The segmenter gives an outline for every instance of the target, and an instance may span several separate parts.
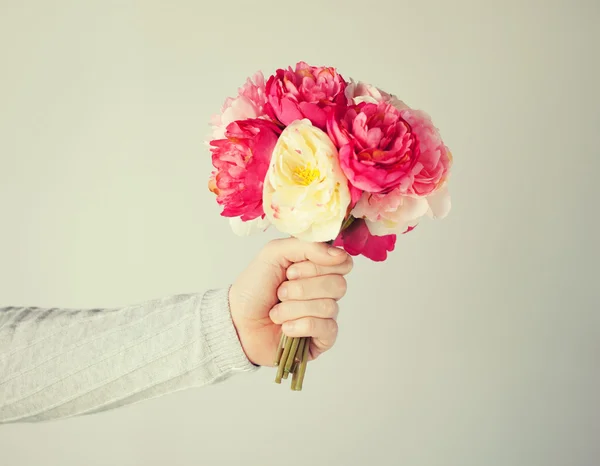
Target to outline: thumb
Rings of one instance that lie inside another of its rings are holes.
[[[347,257],[347,253],[343,250],[324,243],[315,243],[303,241],[295,238],[288,238],[271,241],[263,250],[263,258],[270,263],[286,268],[293,263],[306,261],[310,261],[318,265],[327,266],[333,266],[338,265],[346,261]]]

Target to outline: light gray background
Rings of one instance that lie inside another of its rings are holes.
[[[598,57],[600,9],[596,1],[324,1],[3,1],[0,5],[0,304],[88,307],[130,304],[160,296],[227,285],[270,236],[240,239],[232,235],[205,186],[211,163],[203,144],[209,117],[249,74],[260,68],[266,72],[299,61],[336,65],[343,74],[372,82],[431,114],[455,156],[452,214],[444,222],[427,222],[398,242],[397,250],[385,265],[358,260],[342,310],[338,345],[309,369],[305,391],[299,395],[272,383],[272,370],[103,414],[46,424],[0,427],[0,464],[8,466],[312,465],[509,466],[594,466],[600,462],[600,409],[598,277],[599,82]]]

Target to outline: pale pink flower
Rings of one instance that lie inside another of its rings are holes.
[[[409,108],[403,101],[373,85],[359,81],[357,82],[351,79],[344,92],[349,103],[356,105],[364,102],[371,103],[387,102],[391,104],[399,110],[401,110]]]
[[[436,219],[444,218],[449,213],[451,206],[451,200],[446,183],[427,197],[421,197],[403,194],[399,188],[387,194],[374,194],[364,193],[352,212],[353,217],[365,219],[370,232],[374,235],[381,236],[404,233],[415,227],[425,216]]]
[[[384,101],[388,101],[391,99],[391,95],[380,89],[372,85],[360,81],[356,82],[351,78],[345,90],[346,97],[351,104],[357,105],[362,102],[373,103],[378,103]]]
[[[247,79],[246,83],[238,90],[238,96],[234,98],[228,97],[223,106],[220,114],[213,116],[212,120],[213,130],[213,139],[223,139],[225,136],[225,130],[230,123],[240,120],[262,118],[266,118],[265,107],[267,100],[265,92],[265,80],[263,74],[259,71],[252,77]]]

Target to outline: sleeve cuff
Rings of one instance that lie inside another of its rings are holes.
[[[201,307],[201,319],[205,342],[213,359],[215,365],[220,375],[225,375],[238,372],[250,372],[259,369],[247,357],[242,347],[230,313],[229,298],[229,287],[224,289],[207,291],[202,298]]]

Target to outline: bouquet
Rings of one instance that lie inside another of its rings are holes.
[[[450,211],[450,198],[447,187],[452,157],[428,115],[422,111],[411,108],[392,94],[360,81],[345,80],[334,67],[311,66],[303,61],[292,67],[278,70],[266,80],[261,71],[248,78],[235,97],[226,99],[221,112],[212,120],[213,134],[209,143],[214,169],[209,180],[209,187],[236,234],[243,236],[273,228],[304,241],[326,242],[345,249],[351,256],[362,255],[374,261],[382,261],[394,250],[397,236],[412,231],[424,217],[443,218]],[[310,338],[288,338],[282,335],[276,359],[278,384],[292,373],[292,389],[301,391],[308,357]]]

